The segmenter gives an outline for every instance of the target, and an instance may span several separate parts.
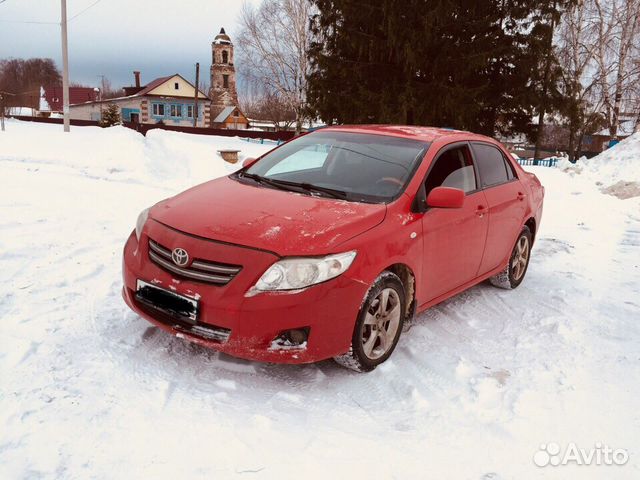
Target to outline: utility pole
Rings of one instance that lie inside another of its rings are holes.
[[[70,132],[69,98],[69,82],[68,59],[67,30],[67,19],[66,0],[61,0],[61,29],[63,72],[63,116],[64,132]]]
[[[15,96],[15,94],[4,91],[0,91],[0,127],[1,131],[5,131],[5,100],[7,96]]]
[[[5,132],[5,126],[4,117],[5,111],[4,100],[4,96],[3,92],[0,92],[0,117],[1,131]]]
[[[194,105],[194,109],[193,113],[194,117],[193,122],[193,128],[197,127],[198,113],[199,86],[199,63],[196,63],[195,87]]]

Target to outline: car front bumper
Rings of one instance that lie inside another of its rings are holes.
[[[123,259],[123,297],[128,306],[139,315],[163,330],[198,344],[244,359],[278,363],[308,363],[323,360],[346,352],[349,348],[357,315],[368,286],[344,275],[299,292],[265,292],[247,296],[246,292],[250,289],[268,266],[279,258],[267,252],[250,251],[246,248],[219,244],[202,239],[191,237],[153,223],[143,234],[139,244],[133,231],[125,245]],[[223,287],[177,277],[149,260],[147,243],[148,233],[171,249],[180,244],[199,257],[207,256],[202,252],[213,250],[216,258],[237,264],[240,258],[244,258],[243,271]],[[198,324],[213,332],[224,332],[226,339],[212,339],[191,330],[189,325],[138,300],[136,293],[138,279],[178,294],[199,299]],[[285,330],[307,328],[310,334],[304,347],[277,347],[272,342]]]

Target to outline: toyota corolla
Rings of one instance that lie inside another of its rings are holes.
[[[238,357],[266,362],[307,363],[331,358],[356,371],[370,371],[389,358],[398,343],[404,323],[420,312],[488,278],[494,285],[512,290],[524,280],[542,212],[544,190],[535,175],[525,172],[505,149],[493,139],[466,132],[431,128],[392,126],[342,126],[322,129],[299,137],[255,159],[246,160],[238,172],[195,187],[143,211],[123,250],[124,301],[138,314],[167,332]]]

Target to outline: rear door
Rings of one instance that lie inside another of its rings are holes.
[[[488,143],[478,142],[473,142],[472,147],[481,182],[489,209],[487,238],[479,273],[481,275],[505,264],[513,248],[515,241],[523,222],[526,206],[525,198],[527,193],[517,177],[516,171],[504,154],[499,148]]]
[[[444,147],[432,164],[421,188],[425,189],[422,198],[426,198],[433,188],[442,186],[462,189],[466,194],[463,207],[454,209],[436,208],[429,208],[422,217],[424,250],[423,273],[425,298],[429,301],[450,291],[470,281],[476,277],[483,253],[488,224],[487,205],[483,192],[479,187],[479,179],[475,170],[469,144],[465,141]]]

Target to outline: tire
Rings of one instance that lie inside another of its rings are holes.
[[[406,309],[406,293],[400,278],[391,272],[385,271],[376,279],[366,295],[356,321],[349,351],[344,354],[333,358],[337,363],[347,368],[360,372],[369,372],[388,359],[395,349],[402,331]]]
[[[530,229],[526,226],[524,226],[515,244],[507,265],[500,273],[490,278],[490,283],[497,287],[505,289],[514,289],[520,285],[525,277],[531,255],[532,237]]]

